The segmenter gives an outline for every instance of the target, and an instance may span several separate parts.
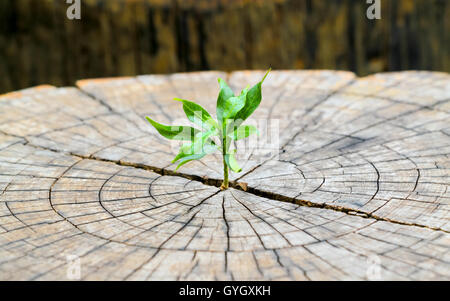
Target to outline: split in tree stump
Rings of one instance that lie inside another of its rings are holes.
[[[246,151],[237,155],[244,172],[233,176],[233,188],[220,192],[221,160],[214,157],[191,163],[176,172],[171,164],[176,148],[157,134],[144,118],[146,114],[167,125],[185,116],[179,103],[170,99],[177,97],[197,101],[213,113],[218,90],[217,77],[226,77],[235,91],[259,80],[264,72],[207,72],[79,81],[78,88],[39,87],[0,96],[0,280],[34,280],[67,279],[69,256],[78,256],[81,264],[81,280],[335,280],[352,279],[413,280],[450,280],[450,74],[422,72],[386,73],[358,79],[350,72],[316,71],[274,71],[263,86],[263,102],[252,118],[278,122],[277,142],[259,153],[259,145],[243,145]],[[270,137],[269,131],[263,131],[262,137]]]

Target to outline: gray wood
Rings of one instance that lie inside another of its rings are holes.
[[[68,256],[79,256],[81,264],[81,280],[339,280],[347,279],[392,280],[450,280],[450,219],[449,215],[450,153],[450,74],[419,72],[388,73],[359,78],[348,72],[320,71],[273,71],[264,85],[262,103],[252,121],[271,120],[279,124],[279,145],[260,154],[257,145],[239,145],[246,150],[237,156],[245,171],[233,177],[233,188],[220,192],[221,167],[219,157],[212,157],[187,165],[176,172],[170,162],[178,149],[163,139],[146,122],[143,116],[148,115],[163,123],[170,123],[184,117],[179,103],[170,99],[177,97],[195,100],[214,113],[218,76],[227,78],[235,91],[260,79],[263,71],[244,71],[235,73],[207,72],[78,81],[78,88],[39,87],[0,96],[0,279],[35,280],[68,279]],[[269,135],[262,131],[260,140]]]

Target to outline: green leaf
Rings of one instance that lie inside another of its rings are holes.
[[[195,136],[200,132],[200,131],[194,128],[186,126],[169,126],[158,123],[148,117],[145,118],[155,127],[155,128],[160,134],[168,139],[175,140],[189,141],[193,141]]]
[[[232,136],[233,139],[236,140],[244,139],[256,133],[257,134],[259,133],[256,127],[251,125],[245,125],[239,127],[233,131]]]
[[[222,133],[223,137],[224,137],[236,128],[240,123],[237,126],[235,117],[241,109],[243,109],[245,105],[246,97],[249,88],[247,88],[240,92],[242,93],[239,96],[235,97],[234,96],[225,101],[223,111],[222,118],[223,116],[222,125]]]
[[[179,101],[183,103],[183,109],[190,121],[197,125],[201,126],[204,132],[194,128],[186,126],[169,126],[160,124],[147,117],[147,119],[156,129],[161,135],[169,139],[189,141],[181,146],[179,152],[172,162],[178,162],[177,170],[184,165],[194,160],[199,160],[207,155],[217,151],[221,151],[224,157],[226,166],[232,171],[237,173],[242,171],[235,157],[236,150],[229,152],[232,140],[238,140],[246,138],[253,134],[258,132],[255,126],[240,126],[256,109],[260,104],[262,96],[261,86],[270,71],[270,69],[261,81],[250,89],[248,87],[242,91],[239,96],[235,96],[232,90],[224,80],[219,78],[220,92],[217,101],[217,106],[216,110],[218,121],[214,120],[211,116],[202,106],[190,101],[176,98]],[[218,135],[221,141],[221,146],[216,145],[212,138],[213,135]],[[228,180],[228,172],[224,172],[225,184]]]
[[[179,160],[183,158],[193,154],[192,151],[192,143],[188,143],[184,144],[180,147],[178,155],[172,160],[172,163],[174,163]]]
[[[173,163],[179,160],[179,163],[175,170],[176,171],[181,167],[186,164],[190,162],[195,160],[199,160],[206,156],[206,155],[211,154],[218,150],[217,146],[215,144],[211,139],[207,139],[205,144],[203,145],[200,154],[195,148],[194,144],[186,144],[181,147],[180,152],[177,156],[172,162]]]
[[[221,90],[220,91],[219,95],[222,94],[223,99],[227,99],[234,96],[234,92],[233,91],[228,85],[225,80],[221,79],[223,78],[218,78],[219,85]]]
[[[176,98],[174,99],[183,103],[183,109],[186,115],[191,122],[200,126],[205,129],[209,130],[213,128],[220,129],[217,123],[205,109],[199,105],[193,102],[186,100]]]
[[[234,118],[232,118],[236,116],[231,116],[227,118],[224,118],[222,131],[224,136],[228,135],[230,133],[239,126],[242,122],[240,122]],[[239,96],[240,100],[240,104],[244,103],[245,106],[245,103],[246,95],[248,91],[248,87],[243,90],[242,90],[240,95]],[[232,112],[232,115],[236,115],[237,113]]]
[[[223,106],[223,122],[228,119],[234,119],[234,118],[239,111],[245,106],[245,97],[239,96],[237,97],[232,97],[226,100]]]
[[[261,87],[265,79],[268,75],[271,70],[270,68],[266,73],[262,80],[250,89],[246,95],[246,100],[244,108],[240,111],[239,112],[235,117],[236,120],[239,120],[239,125],[243,123],[256,109],[259,105],[261,101],[262,97]]]
[[[216,152],[219,148],[212,139],[210,139],[211,134],[216,130],[208,132],[202,132],[196,135],[193,142],[184,144],[181,146],[178,155],[173,159],[172,163],[182,159],[183,163],[185,158],[190,157],[190,161],[198,159],[193,155],[204,155],[199,158],[203,158],[206,155]]]
[[[207,132],[202,132],[196,135],[192,144],[194,153],[198,153],[205,152],[207,147],[212,146],[210,145],[216,146],[214,142],[210,137],[217,131],[213,130],[212,130]]]
[[[196,154],[184,157],[185,158],[182,158],[175,170],[176,171],[181,167],[186,164],[194,160],[199,160],[206,156],[206,153],[201,153],[203,154]]]
[[[224,116],[224,110],[226,101],[231,98],[234,97],[234,93],[232,90],[225,81],[221,78],[219,78],[218,81],[220,86],[220,90],[219,95],[217,101],[217,105],[216,109],[217,119],[221,125],[224,119],[223,114]]]
[[[225,155],[225,161],[227,165],[233,172],[238,173],[242,171],[242,169],[237,162],[234,156],[234,152]]]

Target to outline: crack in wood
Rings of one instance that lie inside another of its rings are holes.
[[[249,186],[245,183],[246,190],[243,189],[243,184],[236,180],[229,183],[230,187],[242,191],[258,196],[273,200],[278,201],[296,204],[302,206],[331,210],[345,213],[363,218],[368,218],[407,226],[411,226],[450,233],[450,231],[437,227],[429,226],[417,223],[404,222],[383,217],[367,212],[347,207],[314,202],[290,197],[273,192],[263,190]],[[202,184],[219,188],[221,188],[222,180],[213,178],[203,177],[196,175],[183,173],[138,163],[127,162],[120,160],[111,160],[97,157],[92,155],[86,156],[70,152],[62,152],[58,150],[39,146],[33,145],[27,141],[26,144],[35,148],[46,150],[53,152],[66,154],[86,160],[92,160],[111,163],[119,166],[130,167],[154,172],[162,176],[171,176],[180,177],[202,183]]]
[[[15,115],[25,106],[36,107],[42,116],[7,117],[0,124],[1,151],[0,176],[0,254],[7,259],[0,261],[0,276],[10,272],[9,266],[20,265],[23,278],[44,279],[55,277],[64,270],[64,258],[55,253],[66,247],[89,245],[83,252],[75,252],[87,260],[89,267],[83,275],[85,280],[111,276],[118,272],[115,279],[161,279],[162,272],[180,279],[244,279],[250,273],[256,279],[330,279],[363,278],[364,262],[373,252],[383,260],[381,268],[391,275],[386,278],[447,277],[445,253],[448,230],[447,216],[448,142],[449,133],[445,123],[448,118],[447,101],[435,92],[406,98],[409,75],[382,75],[348,82],[349,77],[323,71],[298,73],[274,73],[262,117],[280,118],[288,114],[281,128],[294,124],[282,138],[279,161],[265,155],[259,163],[254,150],[245,158],[244,173],[233,178],[229,191],[220,192],[221,177],[216,165],[203,163],[189,167],[183,172],[173,172],[173,166],[164,164],[172,154],[165,142],[145,130],[143,122],[135,118],[147,106],[162,118],[174,109],[161,110],[165,99],[174,92],[203,102],[212,97],[212,83],[218,73],[207,73],[141,77],[123,81],[83,83],[78,90],[54,89],[52,93],[27,97],[23,102],[6,101],[6,106]],[[226,74],[235,89],[257,76],[257,72]],[[48,265],[37,273],[25,263],[32,258],[42,260]],[[380,102],[367,102],[362,98],[374,96]],[[299,113],[290,114],[300,98]],[[96,264],[90,264],[100,256],[107,256]],[[321,87],[329,78],[332,86]],[[44,105],[50,108],[45,112],[39,109]],[[312,86],[304,90],[304,81]],[[419,79],[412,74],[413,83]]]

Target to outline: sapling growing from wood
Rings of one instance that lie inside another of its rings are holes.
[[[177,170],[188,162],[201,159],[207,155],[219,152],[222,154],[223,167],[223,174],[224,178],[221,188],[223,190],[229,188],[229,170],[238,173],[242,171],[235,157],[236,149],[230,149],[233,141],[244,139],[258,132],[257,128],[251,125],[242,125],[258,107],[262,99],[262,85],[270,70],[270,68],[260,82],[259,82],[250,89],[248,85],[239,95],[235,95],[233,91],[223,79],[218,79],[220,90],[217,101],[216,111],[217,121],[200,105],[187,100],[176,98],[174,99],[182,103],[184,111],[187,117],[191,122],[199,127],[199,129],[187,126],[170,126],[161,124],[153,120],[147,116],[146,118],[155,129],[163,136],[168,139],[186,141],[180,148],[178,155],[173,159],[172,163],[178,162]]]

